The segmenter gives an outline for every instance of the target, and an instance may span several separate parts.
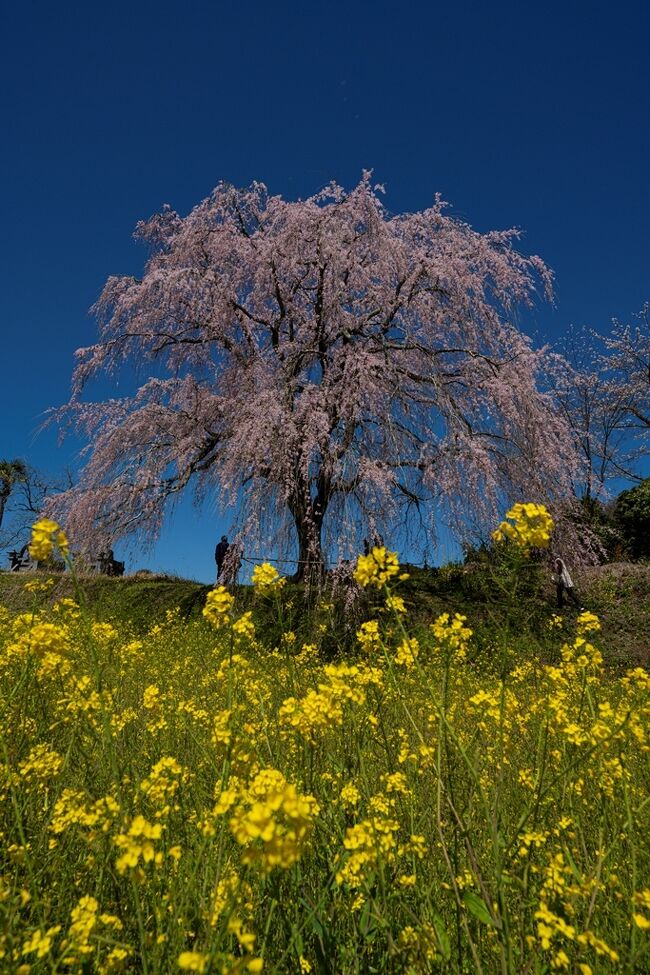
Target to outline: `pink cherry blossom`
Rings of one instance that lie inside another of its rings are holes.
[[[423,212],[390,215],[367,174],[350,193],[335,184],[305,201],[287,202],[258,182],[243,190],[222,183],[184,218],[168,208],[137,227],[136,235],[151,249],[142,277],[109,277],[95,309],[99,324],[99,341],[78,351],[71,402],[56,414],[89,437],[88,459],[78,485],[54,502],[72,538],[88,539],[100,532],[114,539],[137,532],[149,540],[159,531],[165,512],[186,487],[197,498],[236,508],[244,536],[287,529],[303,560],[320,562],[325,549],[338,558],[358,552],[364,533],[404,523],[421,526],[430,538],[443,521],[462,532],[492,528],[511,500],[559,501],[569,497],[577,459],[570,431],[544,384],[546,351],[536,350],[517,325],[517,309],[551,293],[552,274],[539,258],[522,256],[514,247],[518,231],[480,233],[449,215],[439,197]],[[126,364],[135,365],[143,380],[134,395],[91,404],[80,399],[90,377],[116,374]]]

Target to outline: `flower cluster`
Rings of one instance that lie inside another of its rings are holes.
[[[409,669],[414,666],[420,651],[420,645],[417,637],[407,638],[403,639],[397,648],[395,655],[395,661],[398,665]]]
[[[314,742],[319,734],[341,724],[343,720],[343,711],[341,702],[337,699],[327,690],[322,691],[310,690],[301,700],[292,697],[285,699],[279,711],[279,718],[280,724],[298,731],[307,741]]]
[[[152,863],[161,864],[163,855],[155,848],[155,841],[161,838],[163,827],[160,823],[151,824],[141,815],[137,815],[133,819],[125,832],[119,834],[115,839],[115,845],[122,851],[115,864],[119,873],[125,873],[128,869],[137,868],[141,858],[144,864]]]
[[[395,861],[397,850],[396,834],[399,829],[399,822],[393,818],[375,815],[372,819],[366,819],[347,829],[343,844],[347,856],[341,856],[339,868],[336,874],[336,884],[346,884],[353,889],[363,885],[365,878],[382,864],[389,866]]]
[[[252,581],[254,588],[257,592],[266,594],[276,592],[284,586],[286,582],[285,578],[279,575],[278,571],[270,563],[266,562],[254,567],[252,575]]]
[[[227,625],[230,621],[229,615],[234,603],[234,596],[231,595],[224,586],[219,586],[208,593],[205,606],[203,610],[203,616],[214,626],[218,628]]]
[[[533,503],[516,503],[506,514],[506,518],[491,535],[495,542],[510,541],[518,548],[525,552],[532,548],[544,548],[548,547],[554,524],[551,516],[544,505]]]
[[[374,547],[368,555],[359,555],[354,577],[358,584],[363,587],[372,586],[380,588],[390,579],[400,575],[400,568],[396,553],[387,551],[384,546]],[[406,574],[402,574],[400,578],[406,578]]]
[[[230,821],[231,830],[237,842],[244,847],[243,862],[257,865],[263,872],[268,873],[275,867],[289,868],[299,859],[319,811],[319,805],[312,796],[300,794],[292,784],[288,783],[282,773],[273,769],[267,769],[258,773],[243,793]]]
[[[170,812],[170,804],[175,798],[181,783],[186,783],[189,777],[187,771],[172,757],[163,757],[153,766],[149,775],[140,785],[141,790],[154,805],[158,807],[155,814],[157,818],[162,818]]]
[[[65,558],[69,555],[69,544],[65,533],[55,521],[43,518],[33,524],[29,550],[31,557],[37,561],[44,562],[52,557],[56,545],[61,555]]]
[[[381,639],[378,621],[374,620],[363,622],[360,628],[357,632],[357,639],[362,648],[367,652],[377,650],[381,644]]]
[[[430,625],[430,629],[435,639],[438,650],[446,654],[452,654],[460,661],[466,658],[468,646],[473,631],[466,625],[467,617],[456,612],[453,617],[448,613],[443,613]]]

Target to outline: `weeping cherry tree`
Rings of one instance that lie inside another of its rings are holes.
[[[554,502],[570,494],[575,458],[570,433],[544,387],[545,351],[535,349],[517,325],[518,310],[550,292],[551,274],[540,258],[522,256],[514,247],[517,231],[479,233],[448,214],[440,198],[422,212],[390,215],[368,173],[351,192],[334,185],[304,201],[288,202],[256,183],[242,190],[222,183],[184,218],[168,207],[135,229],[150,251],[142,277],[110,277],[95,308],[99,326],[98,342],[78,351],[71,402],[56,413],[89,437],[88,458],[79,483],[54,502],[73,538],[156,536],[168,508],[184,490],[239,512],[242,535],[285,527],[301,562],[321,564],[326,551],[343,555],[357,550],[362,533],[414,519],[430,534],[443,520],[461,532],[494,523],[505,502],[523,498]],[[135,368],[139,377],[131,395],[92,403],[81,398],[89,380]]]

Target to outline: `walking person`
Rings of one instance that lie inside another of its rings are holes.
[[[215,558],[217,570],[217,583],[221,576],[225,561],[229,548],[229,543],[226,535],[223,535],[217,545],[215,551]]]
[[[557,600],[557,605],[561,610],[564,606],[564,594],[573,602],[575,606],[582,610],[584,607],[581,606],[572,580],[564,561],[559,557],[554,560],[554,574],[552,578],[556,586]]]

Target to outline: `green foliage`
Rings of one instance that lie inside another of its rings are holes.
[[[650,477],[639,485],[623,492],[616,499],[614,510],[614,516],[633,559],[650,558]]]

